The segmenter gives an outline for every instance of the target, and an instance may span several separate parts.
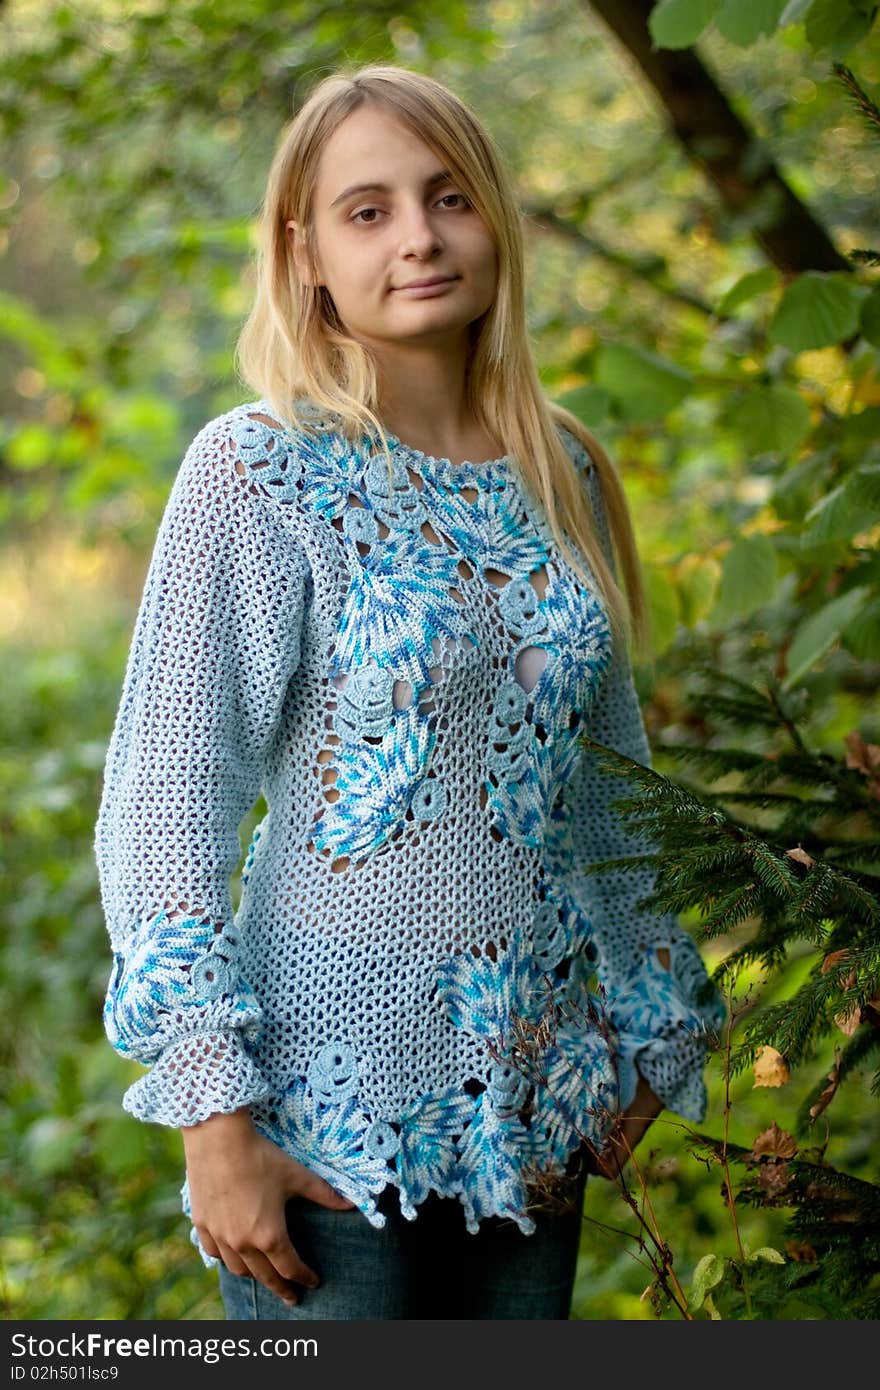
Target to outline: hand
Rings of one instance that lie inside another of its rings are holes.
[[[327,1207],[346,1211],[356,1205],[257,1131],[246,1108],[231,1114],[216,1114],[195,1125],[182,1128],[193,1224],[205,1253],[221,1260],[229,1271],[237,1275],[251,1275],[290,1305],[300,1302],[296,1285],[314,1288],[320,1283],[317,1273],[302,1261],[290,1240],[285,1217],[285,1199],[298,1194]]]
[[[663,1105],[643,1077],[639,1076],[636,1092],[631,1105],[618,1116],[614,1127],[601,1152],[592,1157],[592,1169],[597,1175],[613,1180],[621,1173],[636,1146],[661,1110]]]

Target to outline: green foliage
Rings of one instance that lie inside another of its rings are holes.
[[[653,420],[666,415],[686,398],[693,385],[690,373],[651,352],[622,344],[607,344],[598,349],[594,365],[594,380],[600,390],[604,391],[623,419],[635,423]]]
[[[696,41],[715,16],[719,0],[660,0],[650,14],[649,26],[652,38],[657,46],[676,49],[687,47]]]
[[[785,290],[769,327],[769,340],[797,352],[829,346],[842,342],[857,332],[859,321],[859,293],[849,277],[841,273],[804,272]]]
[[[760,534],[736,540],[724,557],[721,584],[713,616],[721,622],[736,616],[747,616],[770,601],[775,593],[778,567],[777,551],[768,537]]]
[[[799,1318],[875,1319],[880,1308],[880,1186],[854,1178],[826,1162],[821,1148],[800,1151],[794,1137],[774,1125],[757,1138],[752,1148],[721,1143],[701,1135],[690,1138],[691,1148],[717,1162],[731,1162],[749,1174],[739,1188],[737,1200],[744,1208],[788,1208],[786,1254],[773,1247],[763,1247],[735,1258],[704,1257],[694,1270],[689,1305],[695,1310],[703,1306],[711,1317],[787,1320]]]
[[[850,734],[844,755],[810,748],[803,731],[812,711],[801,696],[793,704],[770,676],[756,684],[706,668],[693,672],[685,703],[704,721],[699,741],[661,744],[658,751],[699,771],[703,786],[668,778],[584,737],[608,772],[626,780],[630,793],[616,802],[629,825],[655,847],[651,853],[584,866],[588,874],[648,862],[656,869],[655,890],[644,904],[656,910],[699,914],[698,938],[726,943],[714,977],[731,999],[732,1028],[722,1060],[728,1082],[770,1048],[771,1070],[755,1068],[755,1085],[777,1087],[798,1067],[811,1068],[814,1082],[796,1123],[803,1133],[828,1114],[842,1084],[874,1065],[872,1091],[880,1095],[880,778],[880,748]],[[688,1307],[711,1317],[779,1318],[802,1316],[874,1318],[880,1305],[880,1183],[834,1168],[821,1146],[798,1153],[798,1142],[774,1123],[748,1148],[705,1136],[690,1136],[692,1145],[727,1171],[734,1161],[750,1170],[736,1197],[736,1205],[788,1210],[785,1235],[800,1267],[793,1271],[774,1247],[723,1259],[713,1250],[700,1259],[693,1275]],[[732,726],[751,747],[719,741]],[[759,1260],[784,1267],[776,1271],[753,1268]],[[799,961],[798,978],[786,980],[793,960]]]
[[[871,0],[795,0],[793,4],[787,0],[659,0],[650,14],[649,28],[656,46],[673,49],[691,46],[712,27],[733,44],[748,47],[788,24],[803,23],[807,41],[814,50],[830,53],[833,58],[840,58],[869,33],[876,18],[878,6]]]
[[[784,682],[784,688],[788,688],[803,678],[838,640],[842,638],[852,621],[860,615],[869,599],[873,600],[874,595],[870,586],[857,586],[829,602],[810,616],[797,633],[792,641],[787,654],[788,672]]]

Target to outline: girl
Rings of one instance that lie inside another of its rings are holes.
[[[114,963],[103,1017],[112,1046],[152,1068],[125,1092],[124,1107],[138,1118],[181,1128],[187,1164],[182,1199],[204,1262],[217,1268],[229,1318],[567,1318],[570,1307],[587,1164],[612,1177],[661,1107],[702,1117],[704,1045],[722,1017],[696,950],[677,922],[640,908],[653,883],[647,870],[586,874],[589,862],[645,851],[613,809],[625,786],[595,764],[581,733],[647,764],[650,758],[626,646],[646,636],[645,604],[626,497],[607,454],[574,416],[545,398],[527,342],[521,220],[509,177],[485,129],[454,94],[432,79],[398,67],[374,65],[321,81],[283,134],[265,191],[256,300],[238,346],[240,370],[259,398],[209,421],[187,449],[164,514],[142,598],[107,763],[95,845]],[[262,792],[269,812],[253,834],[235,915],[228,882],[239,861],[238,826]],[[569,1203],[542,1209],[535,1196],[552,1178],[568,1179]]]

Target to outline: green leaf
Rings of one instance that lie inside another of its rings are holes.
[[[842,633],[859,614],[869,597],[873,597],[872,590],[867,586],[859,586],[836,598],[812,615],[804,624],[792,642],[787,656],[788,672],[781,684],[783,689],[790,689],[813,667],[839,639]]]
[[[718,315],[729,315],[742,304],[777,286],[780,278],[779,273],[772,267],[765,267],[746,274],[738,279],[722,298],[717,309]]]
[[[873,346],[880,346],[880,286],[873,289],[862,302],[860,314],[860,328],[863,335]]]
[[[57,436],[44,426],[37,424],[26,424],[12,437],[7,446],[7,459],[12,467],[21,471],[28,471],[40,468],[51,462],[54,452],[57,447]]]
[[[769,35],[775,32],[780,18],[786,7],[787,0],[723,0],[715,22],[720,33],[730,41],[742,47],[753,45],[762,35]]]
[[[829,469],[833,467],[837,450],[825,449],[803,455],[776,478],[771,500],[773,507],[780,519],[787,521],[801,521],[816,497],[822,495],[828,485]]]
[[[175,452],[180,433],[179,411],[173,402],[162,396],[143,392],[115,398],[107,407],[107,428],[110,439],[122,441],[131,448],[160,457]]]
[[[808,42],[814,51],[829,50],[832,58],[843,58],[849,50],[870,31],[876,14],[876,7],[853,4],[851,0],[814,0],[805,19],[805,34]]]
[[[34,1174],[39,1177],[48,1177],[66,1170],[75,1159],[82,1145],[82,1134],[75,1120],[65,1117],[49,1115],[36,1121],[27,1131],[25,1138],[28,1161]]]
[[[646,422],[664,417],[687,396],[693,385],[693,379],[690,373],[676,364],[648,351],[621,344],[606,344],[597,351],[595,381],[612,399],[624,418],[634,422]]]
[[[143,1172],[148,1166],[151,1158],[150,1135],[144,1132],[145,1127],[131,1122],[130,1116],[103,1117],[98,1127],[92,1151],[93,1160],[99,1168],[118,1178]]]
[[[848,477],[845,482],[821,499],[807,514],[806,521],[811,523],[801,536],[801,545],[805,548],[835,540],[848,539],[869,527],[880,515],[880,467],[871,467],[857,470]]]
[[[608,419],[611,406],[611,398],[607,392],[592,384],[587,384],[568,391],[556,398],[558,403],[570,411],[589,427],[600,425]]]
[[[771,341],[787,347],[796,352],[818,349],[838,343],[856,334],[859,324],[859,297],[854,279],[846,272],[822,272],[808,271],[797,277],[786,290],[770,325],[769,334]]]
[[[789,0],[780,19],[780,27],[786,27],[801,22],[814,0]]]
[[[711,616],[715,625],[734,617],[747,616],[771,601],[774,597],[778,578],[778,561],[775,546],[768,536],[758,534],[737,539],[728,551],[723,560],[719,597]]]
[[[692,1281],[689,1305],[695,1309],[701,1307],[710,1290],[717,1286],[724,1276],[725,1268],[724,1261],[717,1255],[713,1253],[702,1257],[695,1268]]]
[[[720,580],[720,567],[715,559],[707,559],[684,570],[680,569],[678,576],[678,591],[682,622],[691,629],[707,617],[714,604]]]
[[[876,598],[868,603],[847,626],[842,634],[841,640],[846,649],[859,659],[866,661],[880,661],[880,598]]]
[[[740,399],[733,402],[724,415],[724,422],[740,436],[748,449],[757,452],[778,451],[787,453],[795,449],[809,433],[811,426],[810,407],[797,390],[785,385],[775,384],[768,386],[760,385],[747,389]]]
[[[749,1263],[753,1263],[760,1260],[779,1265],[786,1264],[785,1258],[779,1251],[772,1247],[764,1246],[757,1249],[746,1257]]]
[[[711,22],[718,8],[719,0],[660,0],[649,15],[649,31],[655,47],[677,49],[688,47],[696,41]]]
[[[645,578],[653,647],[655,654],[665,650],[673,640],[681,616],[679,606],[678,593],[675,587],[670,581],[666,570],[656,565],[645,567]]]

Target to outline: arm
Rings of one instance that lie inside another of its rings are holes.
[[[632,1145],[664,1106],[691,1120],[701,1119],[707,1106],[703,1074],[707,1043],[722,1025],[724,1004],[710,983],[696,948],[673,914],[657,915],[638,905],[655,887],[655,873],[648,867],[575,875],[576,891],[591,921],[598,956],[595,967],[617,1043],[617,1064],[620,1086],[621,1126],[607,1152],[614,1170],[627,1160],[626,1141]],[[595,861],[651,852],[651,844],[628,829],[613,801],[628,794],[626,781],[600,770],[594,754],[584,748],[568,790],[576,869]],[[616,649],[585,724],[590,738],[650,767],[651,755],[627,651]],[[616,569],[598,475],[580,450],[599,535],[612,569]]]
[[[228,883],[241,855],[237,827],[256,801],[288,684],[298,664],[300,628],[308,571],[304,554],[268,501],[252,488],[227,419],[220,416],[195,437],[181,464],[160,524],[133,635],[116,721],[109,746],[94,844],[104,911],[115,959],[104,1007],[105,1032],[117,1052],[153,1068],[126,1091],[122,1104],[135,1117],[172,1126],[192,1125],[218,1112],[228,1114],[270,1091],[247,1048],[260,1028],[261,1008],[239,966],[240,949]]]

